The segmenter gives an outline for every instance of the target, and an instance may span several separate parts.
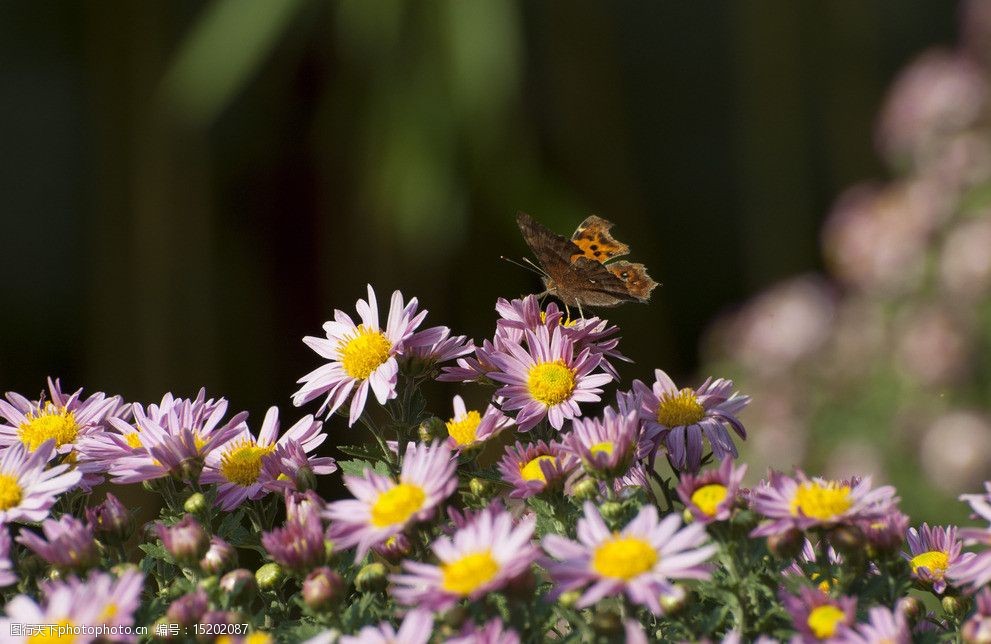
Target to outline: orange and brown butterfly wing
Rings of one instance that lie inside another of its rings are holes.
[[[593,215],[585,219],[577,228],[570,241],[578,247],[578,253],[573,255],[572,259],[582,256],[603,263],[611,259],[625,255],[630,252],[629,246],[616,240],[609,232],[613,225],[609,220]]]
[[[611,271],[610,267],[595,260],[580,256],[571,263],[573,273],[569,282],[562,286],[568,287],[564,290],[559,288],[559,295],[571,305],[579,304],[583,306],[594,307],[611,307],[627,302],[640,300],[629,292],[626,282]]]
[[[553,232],[538,222],[531,216],[521,211],[517,213],[517,222],[525,241],[546,273],[555,281],[570,269],[571,258],[576,249],[573,243],[563,236]]]
[[[623,282],[628,293],[641,303],[649,301],[652,290],[659,285],[647,273],[646,267],[640,263],[633,263],[625,261],[610,262],[606,267],[609,271]]]

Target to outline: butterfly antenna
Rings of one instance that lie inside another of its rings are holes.
[[[500,258],[522,269],[534,272],[542,276],[546,276],[546,273],[537,265],[527,258],[523,258],[523,262],[520,262],[505,256],[500,256]]]

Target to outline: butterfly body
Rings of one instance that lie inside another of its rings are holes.
[[[527,244],[536,256],[541,269],[546,292],[558,298],[567,306],[610,307],[627,302],[647,302],[657,283],[649,277],[643,264],[611,260],[629,253],[629,247],[613,238],[609,231],[613,223],[598,216],[590,216],[581,223],[570,239],[552,232],[527,214],[519,211],[517,222]]]

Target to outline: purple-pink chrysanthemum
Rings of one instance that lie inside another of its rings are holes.
[[[644,606],[657,615],[664,613],[659,601],[662,595],[676,592],[671,579],[707,579],[710,575],[705,563],[716,551],[718,547],[708,542],[704,524],[698,523],[681,528],[681,518],[672,513],[660,521],[655,506],[643,506],[636,517],[621,530],[613,531],[608,528],[594,505],[589,502],[584,505],[584,517],[578,521],[576,542],[554,533],[543,538],[543,549],[557,561],[546,564],[555,586],[553,596],[590,585],[577,602],[578,607],[589,607],[605,597],[624,593],[633,602]]]
[[[537,557],[539,551],[531,542],[536,523],[536,516],[525,517],[517,523],[507,511],[487,509],[475,516],[470,523],[450,536],[441,536],[430,546],[440,564],[434,565],[413,561],[404,561],[402,574],[392,576],[393,587],[391,593],[405,605],[427,607],[436,611],[445,610],[464,598],[475,600],[490,592],[496,591],[526,572]]]
[[[492,438],[504,429],[512,425],[513,421],[492,405],[488,405],[483,413],[473,410],[468,410],[461,396],[457,395],[453,397],[453,416],[445,423],[448,434],[447,444],[454,450],[465,450],[479,445]]]
[[[709,378],[697,389],[685,388],[679,389],[665,372],[658,369],[655,373],[655,381],[650,389],[640,381],[634,381],[634,391],[640,401],[640,412],[649,433],[658,435],[665,441],[670,459],[675,469],[682,471],[698,471],[703,455],[703,438],[707,438],[717,461],[739,455],[726,427],[731,427],[742,438],[746,438],[746,430],[736,416],[750,401],[749,397],[733,392],[733,384],[731,380]]]
[[[562,485],[566,477],[578,467],[578,460],[573,454],[563,449],[561,445],[555,442],[538,441],[524,445],[518,442],[513,446],[507,446],[505,454],[497,466],[504,482],[513,486],[508,497],[516,499],[527,498],[544,492],[549,489],[554,489]]]
[[[959,566],[958,570],[965,570],[969,562],[975,557],[974,553],[962,553],[962,543],[957,537],[957,528],[953,526],[946,527],[938,526],[931,527],[924,522],[920,529],[910,528],[907,534],[907,542],[910,550],[905,556],[912,570],[913,577],[922,584],[930,586],[935,594],[942,594],[947,588],[946,573],[951,566]]]
[[[10,522],[39,522],[46,518],[57,497],[77,484],[83,475],[65,463],[46,467],[55,450],[55,440],[49,439],[31,452],[23,443],[15,443],[0,452],[0,526]]]
[[[707,470],[699,474],[684,473],[676,490],[686,508],[696,520],[705,523],[728,520],[734,507],[747,466],[734,467],[732,458],[725,458],[718,468]]]

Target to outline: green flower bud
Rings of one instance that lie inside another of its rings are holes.
[[[481,499],[487,498],[492,493],[492,484],[487,480],[475,477],[469,480],[469,489],[472,495]]]
[[[597,611],[593,617],[591,625],[593,630],[601,636],[610,637],[616,636],[624,632],[624,627],[622,617],[613,610],[603,609]]]
[[[205,496],[201,493],[198,492],[191,495],[184,503],[184,510],[189,513],[196,514],[202,514],[208,507]]]
[[[599,494],[599,484],[596,480],[589,478],[585,478],[575,484],[571,489],[571,494],[572,498],[580,502],[595,500]]]
[[[284,573],[281,567],[275,563],[266,563],[256,570],[255,576],[258,586],[262,590],[271,590],[277,587],[284,579]]]
[[[249,570],[241,568],[232,571],[224,575],[220,580],[219,585],[222,590],[233,599],[237,600],[254,592],[257,587],[261,586],[261,582],[256,580],[256,576],[251,574]]]
[[[965,597],[947,595],[942,598],[941,604],[943,609],[947,614],[956,618],[962,617],[968,610],[970,606],[969,600]]]
[[[437,417],[431,417],[419,424],[418,432],[420,440],[425,443],[430,443],[436,439],[445,439],[448,435],[446,424],[443,420]]]
[[[558,599],[558,603],[567,608],[573,608],[582,595],[582,591],[573,590],[561,594]]]
[[[380,592],[386,589],[387,583],[387,577],[386,570],[384,565],[376,562],[368,564],[360,569],[355,579],[355,587],[361,592]]]
[[[925,612],[924,604],[916,597],[909,596],[901,599],[897,604],[897,609],[908,619],[910,623],[915,623]]]
[[[455,606],[444,613],[442,619],[444,624],[455,630],[460,629],[468,618],[468,612],[466,608],[462,606]]]
[[[320,567],[310,572],[304,580],[302,586],[302,595],[304,603],[312,610],[319,612],[330,610],[340,602],[345,596],[345,585],[339,574],[326,567]]]

